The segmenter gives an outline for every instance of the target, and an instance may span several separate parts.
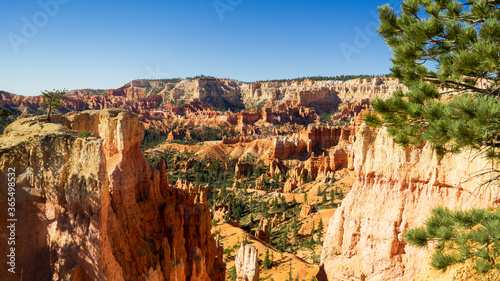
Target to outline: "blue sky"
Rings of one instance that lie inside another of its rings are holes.
[[[320,75],[329,76],[345,74],[387,74],[390,66],[390,51],[381,38],[374,33],[377,23],[377,7],[386,3],[399,6],[399,1],[297,0],[153,0],[138,1],[54,0],[26,1],[5,0],[0,2],[0,89],[22,95],[37,95],[45,89],[117,88],[133,79],[146,78],[154,79],[193,76],[201,74],[247,81]]]

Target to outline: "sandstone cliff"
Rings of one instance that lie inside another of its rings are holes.
[[[456,155],[448,155],[441,159],[436,156],[429,145],[411,149],[404,149],[395,144],[383,129],[373,133],[364,123],[359,129],[354,146],[354,164],[357,180],[349,193],[331,219],[325,238],[321,259],[321,269],[317,276],[319,280],[409,280],[421,271],[423,260],[426,254],[425,250],[407,245],[402,236],[406,229],[423,225],[431,210],[439,204],[454,209],[477,207],[487,207],[500,200],[494,190],[485,187],[479,188],[480,183],[488,179],[490,175],[479,177],[471,177],[492,165],[488,161],[476,152],[466,151]]]
[[[55,117],[59,124],[16,121],[6,129],[6,135],[0,139],[0,170],[14,168],[16,175],[16,216],[17,220],[16,237],[16,274],[2,277],[3,280],[20,280],[20,275],[25,280],[224,280],[225,266],[222,260],[222,250],[211,235],[211,219],[203,187],[186,186],[185,184],[171,185],[166,178],[165,163],[161,161],[156,170],[151,169],[139,149],[143,133],[143,128],[136,115],[125,111],[115,110],[104,110]],[[73,133],[89,130],[95,136],[84,140]],[[7,189],[1,188],[1,205],[6,207]],[[6,172],[0,175],[0,182],[7,183]],[[1,228],[0,237],[7,237],[6,228]],[[7,244],[1,243],[1,252],[7,252]],[[0,220],[6,221],[6,212],[1,211]],[[5,273],[7,264],[1,263],[0,270]]]

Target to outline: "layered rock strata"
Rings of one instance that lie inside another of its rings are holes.
[[[430,145],[424,145],[411,149],[404,149],[395,144],[384,129],[374,132],[364,124],[359,128],[354,145],[354,167],[357,179],[341,206],[330,220],[321,257],[321,267],[317,280],[409,280],[421,271],[421,262],[426,254],[426,250],[407,245],[403,239],[403,234],[407,229],[423,225],[433,208],[440,205],[455,209],[466,209],[474,207],[485,208],[500,200],[493,189],[480,185],[494,175],[490,174],[478,176],[478,172],[491,168],[491,164],[477,151],[465,151],[457,155],[447,155],[441,159],[434,153]]]
[[[225,266],[222,260],[222,250],[211,235],[211,219],[203,187],[188,186],[184,184],[172,185],[168,182],[164,162],[160,162],[156,170],[150,168],[140,150],[143,128],[136,115],[125,111],[115,110],[107,110],[71,114],[57,118],[60,124],[46,123],[41,124],[16,122],[7,128],[5,136],[0,139],[0,169],[5,172],[1,173],[0,182],[7,183],[9,168],[15,169],[16,189],[16,265],[16,274],[3,276],[2,280],[21,280],[27,280],[224,280]],[[89,130],[94,137],[83,139],[73,133]],[[1,206],[7,206],[7,189],[1,188]],[[6,228],[1,228],[0,237],[7,237]],[[1,272],[7,272],[6,263],[1,263],[0,268]],[[6,221],[6,212],[0,212],[0,220]],[[0,247],[2,252],[7,252],[7,245],[2,243]]]

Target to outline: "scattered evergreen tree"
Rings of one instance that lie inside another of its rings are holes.
[[[55,90],[49,91],[46,90],[41,92],[42,96],[45,100],[40,104],[44,105],[48,105],[48,108],[47,119],[50,123],[50,116],[53,108],[55,108],[61,105],[62,103],[62,98],[67,94],[67,90],[66,89],[62,90],[57,90],[53,89]]]
[[[8,110],[1,108],[0,109],[0,134],[4,132],[3,131],[8,124],[9,123],[6,119],[13,114]]]
[[[322,219],[320,219],[320,222],[319,220],[317,231],[318,235],[317,240],[319,245],[320,244],[322,243],[321,241],[323,234],[324,229],[324,225]]]
[[[293,236],[296,244],[298,241],[298,229],[299,231],[298,227],[297,220],[295,217],[292,224],[292,228]]]
[[[236,269],[235,266],[231,267],[229,270],[229,275],[228,273],[230,280],[235,281],[236,281],[237,275]]]
[[[311,232],[310,233],[311,237],[313,237],[316,231],[315,226],[315,224],[313,220],[312,225]]]
[[[282,213],[286,212],[287,208],[287,205],[285,197],[282,195],[280,198],[281,211]]]
[[[278,211],[279,209],[279,203],[277,197],[274,197],[272,203],[272,208],[274,211]]]
[[[8,117],[12,115],[12,114],[13,113],[8,110],[1,108],[0,109],[0,120],[6,119]]]
[[[440,157],[448,152],[457,153],[466,148],[482,149],[488,158],[498,162],[500,158],[498,148],[500,144],[500,25],[500,0],[443,1],[439,0],[405,0],[402,4],[402,12],[398,15],[387,5],[379,8],[381,26],[378,31],[392,50],[392,76],[399,79],[410,91],[396,90],[388,100],[376,99],[371,102],[377,114],[366,114],[363,119],[371,126],[385,125],[389,134],[395,142],[403,146],[417,145],[423,142],[431,143]],[[425,247],[429,241],[437,241],[438,246],[435,251],[431,263],[434,268],[444,269],[455,263],[462,263],[471,259],[475,262],[476,270],[481,273],[499,269],[496,263],[500,247],[498,213],[490,210],[477,210],[453,212],[443,208],[434,209],[425,227],[410,230],[405,236],[409,244]],[[442,99],[443,92],[439,89],[449,89],[450,98]],[[436,69],[428,69],[426,62],[436,62]]]
[[[308,174],[306,177],[305,182],[306,183],[312,182],[313,181],[312,177]]]
[[[265,255],[263,263],[263,268],[266,269],[270,269],[272,266],[271,262],[269,258],[269,248],[266,247]]]
[[[92,135],[90,131],[86,130],[85,130],[81,132],[80,131],[79,136],[82,138],[86,139]]]
[[[284,231],[281,237],[280,244],[280,251],[285,252],[287,248],[288,240],[288,227],[286,227],[285,226]]]

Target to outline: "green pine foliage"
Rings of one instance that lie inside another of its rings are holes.
[[[269,256],[269,248],[266,247],[265,255],[263,263],[263,268],[266,269],[270,269],[272,267],[272,263]]]
[[[500,160],[500,86],[500,0],[404,0],[398,14],[388,4],[379,8],[380,20],[379,32],[392,51],[392,60],[391,76],[398,78],[409,90],[396,90],[388,100],[376,99],[371,102],[376,113],[365,114],[364,119],[369,126],[385,126],[396,143],[406,147],[426,142],[432,144],[438,155],[457,153],[464,149],[472,148],[483,150],[488,158],[494,161]],[[450,265],[471,260],[475,262],[476,270],[481,273],[499,269],[497,264],[499,253],[500,223],[498,211],[486,210],[453,211],[443,208],[436,208],[423,228],[410,229],[404,237],[412,245],[422,247],[433,241],[438,243],[431,262],[433,267],[444,270]]]
[[[319,244],[323,243],[321,241],[323,235],[324,229],[324,225],[322,220],[321,218],[318,224],[317,232],[318,234],[317,238],[318,244]]]
[[[448,266],[458,263],[462,263],[470,259],[474,261],[476,271],[480,273],[486,273],[491,270],[500,270],[499,260],[500,254],[500,214],[499,210],[485,209],[475,209],[464,211],[452,211],[443,207],[438,207],[432,211],[432,215],[426,222],[425,226],[407,231],[404,236],[405,240],[411,245],[419,247],[425,247],[431,242],[436,243],[436,249],[432,256],[431,264],[434,268],[445,270]]]
[[[79,136],[82,138],[86,139],[92,135],[92,134],[90,131],[86,130],[85,130],[81,132],[80,131]]]
[[[500,91],[499,75],[500,69],[500,25],[500,1],[455,1],[407,0],[402,3],[402,12],[398,15],[387,5],[379,7],[380,23],[379,32],[391,49],[393,55],[391,72],[392,76],[400,79],[408,88],[408,93],[398,89],[388,100],[376,99],[372,102],[373,108],[382,118],[375,114],[365,114],[365,121],[372,126],[387,125],[389,135],[394,137],[395,142],[404,146],[417,145],[423,141],[432,143],[440,155],[449,152],[458,152],[465,147],[479,148],[485,146],[490,147],[488,155],[493,158],[499,158],[499,154],[494,149],[497,145],[500,128],[500,107],[499,103]],[[454,97],[446,101],[439,100],[443,93],[438,88],[453,90]],[[437,63],[436,69],[427,68],[428,62]],[[489,86],[481,87],[478,83],[489,81]]]
[[[67,94],[67,90],[66,89],[62,90],[57,90],[55,89],[51,91],[46,90],[41,92],[41,96],[45,99],[44,100],[41,104],[42,105],[48,105],[48,107],[47,120],[50,121],[50,116],[53,108],[55,108],[61,105],[62,103],[62,98]]]
[[[14,114],[10,111],[6,109],[0,108],[0,134],[2,134],[5,128],[13,119],[8,117],[10,117]],[[11,120],[8,120],[9,119]]]

